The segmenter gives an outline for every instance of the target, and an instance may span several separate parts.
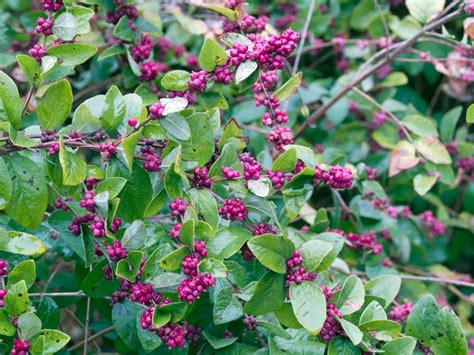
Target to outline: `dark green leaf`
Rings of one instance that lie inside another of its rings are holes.
[[[199,56],[199,63],[201,67],[205,70],[209,72],[213,71],[216,66],[219,66],[224,64],[227,58],[226,54],[223,48],[216,43],[215,41],[210,38],[207,38],[204,43],[201,49]]]
[[[8,279],[8,284],[13,285],[22,280],[24,280],[26,284],[27,288],[29,288],[33,285],[36,278],[36,268],[34,260],[26,260],[16,265],[10,273]]]
[[[271,270],[282,274],[286,273],[286,260],[292,256],[294,251],[294,245],[290,240],[271,234],[265,234],[251,239],[246,243],[257,259],[266,267]]]
[[[326,302],[324,294],[316,283],[306,282],[299,284],[292,284],[290,287],[290,298],[294,313],[300,324],[309,332],[314,335],[318,333],[322,327],[326,319]]]
[[[285,299],[285,279],[283,275],[271,272],[267,272],[259,281],[251,298],[245,305],[244,310],[247,314],[258,315],[263,315],[281,308]]]

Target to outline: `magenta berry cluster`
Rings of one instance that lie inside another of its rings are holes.
[[[329,186],[334,189],[348,189],[352,186],[353,180],[353,175],[350,169],[339,166],[328,166],[318,165],[314,168],[315,172],[314,177],[314,182],[315,186],[318,186],[325,182]]]
[[[231,199],[225,199],[223,206],[218,209],[220,215],[225,219],[233,221],[244,221],[248,214],[248,210],[242,202],[240,198],[235,198]]]
[[[101,143],[99,147],[103,157],[105,158],[103,159],[109,159],[113,157],[117,152],[117,149],[115,145],[111,142],[107,142],[105,143]]]
[[[152,81],[156,79],[159,74],[164,72],[168,69],[166,65],[152,60],[147,60],[149,61],[143,62],[140,66],[140,71],[141,75],[140,79],[143,81]]]
[[[198,72],[192,72],[190,75],[188,83],[189,88],[198,92],[204,91],[206,87],[208,79],[208,74],[206,71],[202,70]]]
[[[157,102],[152,105],[151,105],[149,109],[150,117],[151,120],[155,120],[163,116],[164,108],[164,106],[159,102]]]
[[[429,230],[432,237],[435,237],[444,234],[446,230],[445,226],[436,218],[431,210],[427,210],[419,215],[419,218],[425,223]]]
[[[237,179],[241,177],[241,176],[240,172],[229,167],[224,167],[221,169],[222,173],[226,179],[231,180]]]
[[[94,190],[90,190],[92,191],[87,191],[84,196],[79,202],[80,206],[88,210],[89,211],[94,211],[95,209],[95,204],[94,200],[95,192]]]
[[[243,320],[244,325],[250,330],[252,331],[256,329],[257,325],[257,320],[254,316],[248,315],[246,315]]]
[[[294,140],[293,134],[290,128],[286,126],[281,126],[274,128],[270,133],[268,137],[268,142],[272,143],[277,151],[282,151],[284,146],[287,145],[291,144],[295,141]]]
[[[13,339],[13,348],[10,353],[12,355],[25,355],[29,354],[29,351],[30,345],[29,341],[16,338],[17,339]]]
[[[302,265],[304,261],[300,251],[295,251],[291,258],[286,260],[286,272],[285,283],[287,287],[290,287],[292,283],[300,284],[304,281],[314,281],[316,278],[316,272],[306,272],[305,268]]]
[[[372,232],[365,232],[360,235],[353,233],[348,233],[346,236],[349,243],[349,247],[353,249],[357,249],[365,251],[370,251],[376,255],[380,253],[383,249],[383,246],[377,242],[376,234]]]
[[[191,346],[195,346],[197,343],[201,338],[201,336],[203,329],[187,322],[188,321],[183,321],[183,325],[186,341],[187,339],[190,345]]]
[[[413,303],[409,302],[407,302],[402,304],[394,306],[392,310],[389,312],[388,316],[390,319],[395,321],[399,323],[402,323],[407,319],[411,312],[413,307]]]
[[[0,277],[2,277],[8,275],[9,271],[9,264],[6,260],[2,259],[0,259]]]
[[[0,288],[0,307],[4,307],[4,300],[7,294],[7,289],[5,288]]]
[[[154,44],[154,42],[152,38],[149,34],[143,34],[140,38],[139,43],[136,45],[131,47],[131,54],[134,60],[139,63],[144,61],[148,59],[151,55],[153,50]]]
[[[121,227],[123,222],[121,218],[117,218],[117,217],[113,219],[111,225],[110,223],[109,229],[112,233],[116,233],[120,228]]]
[[[282,171],[277,171],[275,172],[271,170],[273,169],[267,169],[266,172],[269,179],[271,180],[273,188],[276,190],[280,190],[282,188],[286,181],[286,176],[284,172]]]
[[[171,216],[174,218],[182,217],[185,213],[188,206],[188,205],[182,198],[178,198],[174,200],[168,205],[171,213]]]
[[[182,225],[182,223],[176,222],[173,226],[172,230],[170,232],[170,237],[171,237],[175,239],[179,238],[179,233],[181,229]]]
[[[161,339],[163,343],[167,345],[169,349],[177,348],[181,348],[185,346],[185,332],[184,328],[180,325],[175,323],[171,323],[159,328],[156,333]]]
[[[39,44],[35,44],[30,50],[29,48],[28,54],[32,57],[39,62],[40,62],[42,57],[45,56],[46,52],[46,48]]]
[[[45,11],[52,12],[56,12],[58,11],[64,7],[64,5],[62,0],[41,0],[41,3]]]
[[[209,172],[207,167],[204,167],[200,168],[194,168],[193,173],[193,182],[192,187],[197,187],[210,188],[212,184],[212,181],[209,176]]]
[[[262,222],[261,222],[257,224],[252,230],[253,235],[257,236],[265,234],[275,234],[275,236],[278,232],[278,229],[272,225]]]
[[[122,259],[123,259],[127,258],[128,254],[126,249],[123,247],[121,242],[119,241],[115,241],[110,245],[106,245],[106,250],[108,255],[111,260],[116,262]]]
[[[261,177],[261,172],[263,168],[259,162],[249,153],[241,153],[240,156],[240,160],[243,165],[244,171],[244,177],[246,181],[253,179],[253,180],[257,180]]]
[[[198,298],[199,298],[202,293],[207,291],[210,287],[214,285],[216,280],[212,275],[208,273],[204,274],[199,274],[199,272],[197,276],[191,276],[186,279],[182,281],[178,287],[178,296],[180,300],[191,303]]]
[[[105,237],[106,235],[106,228],[104,220],[100,217],[99,215],[95,216],[89,228],[93,235],[97,238]]]
[[[51,18],[46,19],[42,17],[38,19],[37,24],[35,30],[38,34],[42,34],[46,36],[48,36],[52,34],[52,28],[54,24],[54,20]]]
[[[156,148],[153,143],[146,140],[142,140],[143,144],[140,150],[141,157],[143,161],[143,168],[150,172],[157,172],[161,169],[162,159]]]
[[[152,303],[152,302],[157,303],[162,299],[162,295],[154,290],[151,284],[140,283],[136,283],[131,286],[130,300],[144,305],[148,305]]]
[[[328,303],[326,313],[326,319],[320,332],[318,335],[319,338],[325,342],[331,341],[334,337],[339,335],[343,333],[342,328],[338,321],[335,318],[335,316],[342,318],[343,316],[341,312],[337,309],[336,305],[332,303]]]

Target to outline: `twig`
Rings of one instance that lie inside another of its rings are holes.
[[[34,90],[34,85],[30,86],[27,96],[27,98],[24,105],[22,112],[22,116],[26,113],[28,106],[33,94]]]
[[[361,90],[356,87],[353,87],[352,90],[361,96],[388,115],[389,118],[397,125],[411,143],[413,140],[405,126],[402,123],[394,114],[388,111],[374,99],[370,96]]]
[[[369,77],[378,70],[388,64],[410,47],[422,36],[428,32],[454,19],[463,14],[463,9],[459,9],[443,17],[439,17],[424,27],[422,29],[409,39],[399,43],[394,51],[389,53],[383,60],[381,60],[371,68],[366,71],[358,77],[355,78],[338,93],[329,100],[305,120],[296,133],[294,138],[297,138],[303,134],[311,124],[322,117],[323,117],[327,110],[330,108],[356,86]],[[459,4],[459,1],[454,2]]]
[[[302,32],[298,50],[296,56],[292,71],[292,76],[296,75],[303,50],[305,41],[312,18],[315,7],[315,0],[311,0],[309,6],[307,15]]]
[[[375,7],[381,18],[383,25],[385,34],[387,41],[387,43],[390,37],[390,31],[387,23],[381,8],[379,3],[378,0],[373,0],[374,4]]]
[[[115,330],[115,328],[114,326],[110,326],[110,327],[104,329],[91,336],[86,340],[88,341],[92,341],[97,338],[105,334]],[[72,346],[68,349],[66,349],[70,352],[82,346],[83,345],[85,341],[83,339],[82,341]]]
[[[36,293],[30,293],[29,296],[32,297],[82,297],[86,296],[84,292],[82,291],[79,291],[75,292],[58,292],[42,293],[44,292]]]
[[[452,280],[448,279],[429,276],[418,276],[412,275],[400,274],[399,277],[403,279],[412,280],[416,280],[430,282],[442,283],[447,284],[461,286],[465,287],[474,288],[474,283],[472,283],[456,280]]]
[[[63,263],[61,261],[54,270],[48,279],[44,287],[43,286],[42,294],[44,294],[47,290],[50,284],[61,267],[62,267]],[[43,301],[43,297],[40,298],[39,306],[41,306],[41,305]]]
[[[88,341],[89,326],[90,316],[90,308],[91,298],[87,296],[86,313],[85,323],[84,330],[84,344],[83,355],[87,355]],[[92,270],[92,268],[89,269]]]

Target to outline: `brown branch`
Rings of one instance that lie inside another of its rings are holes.
[[[324,116],[325,113],[336,103],[356,86],[358,85],[377,71],[386,65],[390,63],[397,57],[412,46],[422,36],[428,32],[458,17],[463,13],[463,9],[461,8],[443,17],[439,17],[427,25],[421,30],[409,39],[399,43],[394,51],[388,53],[386,57],[364,73],[354,79],[339,92],[323,105],[315,112],[307,118],[297,131],[294,138],[297,138],[303,134],[307,129],[311,125],[316,121]],[[457,1],[452,4],[458,4],[461,2]]]
[[[97,338],[105,334],[115,330],[115,328],[114,326],[110,326],[110,327],[104,329],[93,335],[88,338],[87,337],[87,341],[92,341]],[[66,350],[70,352],[80,347],[84,344],[85,341],[83,339],[82,341],[74,345]]]

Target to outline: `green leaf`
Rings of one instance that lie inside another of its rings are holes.
[[[474,123],[474,104],[472,104],[468,107],[466,115],[466,122],[469,123]]]
[[[282,274],[286,273],[286,260],[292,256],[294,252],[294,245],[290,240],[271,234],[264,234],[253,238],[248,241],[247,244],[249,248],[255,256],[264,266],[273,271]]]
[[[344,331],[354,345],[359,345],[362,340],[363,334],[359,328],[357,326],[350,322],[344,319],[339,319],[341,325]]]
[[[73,100],[72,88],[68,81],[64,79],[49,86],[40,100],[38,104],[38,119],[42,128],[45,130],[51,130],[60,126],[70,114]]]
[[[463,111],[463,106],[457,106],[449,111],[443,115],[440,125],[440,132],[441,140],[446,143],[450,142],[453,140],[456,128],[457,125]]]
[[[179,233],[179,237],[182,242],[186,245],[191,248],[193,248],[195,236],[195,221],[192,219],[188,219],[190,220],[187,220],[183,223]]]
[[[246,79],[256,71],[258,67],[257,63],[253,61],[247,60],[246,61],[241,63],[238,67],[235,76],[235,80],[236,84],[238,84]]]
[[[243,315],[243,308],[241,304],[235,297],[232,293],[232,287],[225,287],[218,293],[214,304],[213,313],[213,320],[216,325],[228,323],[237,319],[241,318]]]
[[[123,46],[115,45],[117,46],[112,46],[107,48],[102,52],[100,54],[98,58],[98,60],[99,62],[107,58],[112,57],[118,55],[122,55],[126,54],[126,50]]]
[[[386,320],[387,316],[385,312],[383,307],[376,301],[372,301],[364,310],[361,315],[359,322],[359,324],[375,320]]]
[[[117,197],[124,187],[127,182],[127,180],[123,178],[119,177],[110,177],[100,182],[97,186],[95,190],[96,194],[99,194],[104,192],[108,192],[110,200],[116,197]]]
[[[137,314],[142,308],[139,304],[128,301],[120,302],[115,304],[112,310],[112,320],[115,330],[126,345],[133,349],[138,349],[140,345],[139,340],[137,334]]]
[[[165,74],[161,80],[161,84],[165,89],[175,91],[186,91],[189,87],[188,85],[190,73],[186,71],[182,70],[174,70]]]
[[[16,58],[19,65],[25,77],[31,85],[36,85],[41,78],[41,69],[39,63],[35,59],[30,56],[19,54]]]
[[[54,20],[54,24],[52,29],[55,36],[64,41],[69,41],[73,39],[76,35],[78,31],[78,24],[75,17],[71,13],[67,12],[63,12]]]
[[[360,31],[363,30],[367,30],[372,19],[378,15],[375,11],[374,4],[372,0],[364,0],[359,2],[352,12],[350,23],[352,28]]]
[[[22,262],[15,266],[11,272],[9,273],[8,282],[9,285],[13,285],[22,280],[24,280],[28,289],[33,285],[36,278],[36,268],[34,260],[27,260]]]
[[[226,61],[227,57],[225,52],[223,48],[210,38],[207,38],[204,43],[201,49],[199,56],[199,63],[201,67],[205,70],[209,72],[213,71],[216,66],[223,65]]]
[[[222,152],[224,145],[229,142],[235,143],[233,142],[239,142],[243,137],[243,133],[241,128],[237,122],[234,118],[231,118],[225,125],[222,133],[220,137],[218,147],[220,152]],[[241,148],[245,147],[245,145],[244,144]],[[236,146],[240,148],[240,147],[241,146],[237,145]]]
[[[63,177],[63,184],[70,186],[75,186],[83,183],[86,178],[87,174],[87,165],[85,161],[81,155],[69,151],[64,144],[62,137],[60,139],[60,147],[59,158],[62,169]]]
[[[436,183],[438,179],[436,176],[430,176],[421,174],[417,174],[414,179],[413,182],[414,188],[417,193],[421,196],[422,196],[426,195]]]
[[[402,120],[402,124],[406,127],[411,131],[421,137],[427,137],[431,136],[438,137],[438,132],[436,127],[432,120],[429,119],[420,115],[409,115]]]
[[[81,6],[73,6],[70,11],[74,16],[76,20],[77,24],[77,34],[85,34],[91,31],[91,27],[89,22],[95,13],[93,9]]]
[[[212,239],[208,241],[206,247],[209,253],[209,256],[220,260],[228,258],[240,250],[240,249],[245,242],[253,236],[251,232],[245,229],[239,228],[225,228],[218,231]]]
[[[252,296],[245,305],[244,309],[245,313],[255,315],[263,315],[280,309],[283,305],[285,298],[285,278],[283,275],[271,272],[267,272],[259,281]]]
[[[152,323],[155,328],[158,328],[163,326],[167,324],[171,319],[171,313],[160,311],[160,309],[155,307],[155,311],[153,313],[153,318]]]
[[[175,97],[173,98],[164,98],[160,100],[160,103],[164,105],[163,115],[165,116],[182,111],[187,108],[188,104],[189,104],[187,99],[182,97]]]
[[[178,114],[171,114],[160,119],[160,123],[163,128],[171,138],[181,141],[187,141],[191,139],[191,130],[187,121],[184,117]]]
[[[102,116],[105,106],[105,95],[99,95],[86,100],[79,105],[75,111],[73,115],[72,124],[72,128],[77,131],[83,133],[91,133],[102,128],[102,123],[100,119]]]
[[[21,315],[18,319],[18,327],[21,332],[22,339],[30,340],[30,339],[39,333],[42,327],[42,322],[34,313],[28,312]]]
[[[23,106],[23,102],[20,97],[16,86],[13,80],[6,74],[2,71],[0,71],[0,122],[10,122],[15,129],[19,129],[22,114]]]
[[[333,249],[329,253],[323,260],[319,266],[317,267],[316,271],[323,271],[328,269],[332,264],[342,249],[344,245],[344,239],[337,233],[327,232],[323,232],[325,233],[318,234],[317,239],[333,244]]]
[[[130,172],[132,172],[133,168],[133,163],[134,159],[135,149],[138,143],[142,136],[142,128],[139,129],[139,130],[133,133],[123,140],[121,144],[125,157],[126,162]]]
[[[204,220],[211,225],[211,227],[215,230],[217,229],[218,221],[218,214],[217,201],[213,196],[210,191],[203,189],[191,189],[188,193],[192,200],[198,214],[201,215]],[[207,240],[209,236],[202,236],[198,234],[198,239],[202,239]]]
[[[445,306],[441,311],[439,311],[433,320],[431,331],[431,349],[436,354],[444,354],[463,355],[468,352],[467,342],[463,332],[463,327],[458,317],[452,310]]]
[[[107,131],[114,129],[118,127],[122,121],[124,117],[126,112],[126,108],[124,99],[120,91],[116,86],[112,86],[107,92],[106,94],[104,111],[101,120],[102,124],[102,128]]]
[[[451,158],[447,150],[444,145],[440,143],[438,139],[431,137],[424,137],[426,138],[419,139],[414,142],[417,151],[424,157],[430,161],[437,164],[451,164],[452,162]]]
[[[9,163],[9,169],[12,180],[12,189],[11,200],[6,209],[5,212],[18,223],[26,228],[34,229],[41,223],[48,204],[48,191],[44,171],[42,167],[33,161],[21,156],[12,156]]]
[[[183,193],[182,184],[182,178],[176,171],[176,163],[172,162],[166,173],[165,178],[165,189],[168,195],[173,199],[180,197],[182,197]]]
[[[384,308],[388,307],[392,302],[394,300],[400,289],[401,283],[400,277],[393,275],[383,275],[375,278],[369,281],[365,286],[366,294],[375,297],[379,299],[384,301]]]
[[[294,148],[290,148],[281,154],[273,161],[272,165],[272,169],[273,171],[277,171],[290,172],[295,168],[297,160],[297,150]]]
[[[142,329],[140,322],[140,317],[142,313],[137,314],[136,327],[137,336],[143,349],[148,353],[151,352],[157,348],[162,344],[161,340],[155,332],[151,332],[147,329]]]
[[[313,335],[316,335],[321,329],[326,319],[326,302],[324,294],[317,284],[305,281],[300,284],[292,284],[289,291],[292,308],[298,321],[307,331]]]
[[[12,323],[10,317],[4,308],[0,309],[0,335],[11,336],[13,336],[16,332],[16,328]]]
[[[234,144],[230,143],[225,144],[219,157],[212,165],[209,171],[209,177],[213,178],[214,177],[218,177],[225,178],[222,172],[222,168],[229,167],[235,170],[240,172],[242,177],[243,172],[243,168],[242,164],[239,159],[237,148]]]
[[[116,275],[125,279],[133,283],[139,271],[142,259],[143,259],[143,251],[133,250],[128,253],[127,259],[120,260],[117,264],[116,271]]]
[[[302,76],[302,72],[298,72],[295,76],[292,77],[284,84],[277,90],[271,95],[281,101],[285,101],[289,99],[298,89],[301,83]]]
[[[337,336],[339,337],[334,337],[330,342],[328,348],[328,355],[342,355],[340,354],[349,355],[360,355],[361,351],[358,347],[354,346],[350,340],[346,338],[341,337]]]
[[[50,329],[42,329],[39,334],[44,337],[44,348],[43,353],[48,354],[52,354],[56,353],[60,350],[70,341],[70,337],[66,334],[58,330]]]
[[[114,36],[115,37],[127,42],[132,42],[135,38],[135,33],[132,29],[129,24],[129,20],[127,16],[122,16],[119,21],[114,28],[113,32]]]
[[[388,74],[385,78],[378,86],[379,89],[383,88],[387,88],[406,85],[408,82],[408,78],[406,74],[402,72],[395,72]]]
[[[313,167],[319,163],[318,159],[313,149],[304,146],[298,145],[288,145],[284,146],[285,151],[286,150],[292,149],[296,149],[297,154],[297,158],[301,160],[305,163],[305,165],[309,167]]]
[[[356,275],[351,275],[345,280],[337,301],[337,307],[343,315],[351,314],[359,310],[364,304],[365,292],[363,284],[359,277]]]
[[[304,261],[305,269],[308,271],[315,271],[321,263],[328,255],[333,249],[333,244],[320,240],[310,240],[302,245],[300,249]]]
[[[93,46],[86,44],[75,43],[73,44],[63,44],[56,46],[50,48],[47,52],[48,55],[58,57],[62,66],[75,66],[83,63],[96,54],[97,48]]]
[[[205,329],[203,333],[204,338],[208,341],[212,348],[217,350],[220,349],[224,348],[231,345],[237,341],[238,339],[237,337],[225,338],[219,338],[213,335],[206,330]]]
[[[416,339],[412,337],[400,337],[389,342],[385,344],[382,348],[384,351],[384,355],[409,355],[413,354],[413,352],[416,346]]]
[[[198,264],[198,268],[199,272],[204,273],[210,273],[213,277],[218,278],[226,278],[228,274],[228,271],[226,265],[222,262],[218,260],[211,258],[207,258],[203,260]]]
[[[410,15],[411,15],[420,22],[425,23],[429,22],[432,18],[432,16],[442,11],[445,5],[445,0],[406,0],[406,5],[409,11]]]
[[[209,115],[206,113],[200,113],[198,112],[187,118],[191,133],[191,141],[187,144],[183,146],[182,157],[183,161],[190,162],[190,166],[196,166],[201,167],[208,163],[214,153],[215,146],[211,120]]]
[[[26,312],[32,304],[29,298],[28,293],[26,282],[23,280],[15,284],[10,286],[4,300],[5,305],[4,306],[9,315],[17,318],[22,314]]]
[[[3,237],[0,241],[0,250],[16,254],[24,255],[33,257],[42,255],[47,249],[45,245],[37,238],[30,234],[22,232],[10,231],[8,233],[7,231],[8,239]],[[0,233],[4,230],[0,229]]]
[[[433,295],[428,294],[419,299],[414,306],[407,319],[406,326],[406,334],[416,337],[422,346],[427,347],[431,345],[431,330],[435,319],[440,309]]]
[[[139,220],[135,220],[129,225],[124,233],[121,241],[123,246],[127,249],[132,250],[139,250],[143,248],[144,243],[147,236],[147,230],[145,225],[143,221]]]
[[[395,338],[399,337],[401,330],[401,325],[395,321],[389,320],[374,320],[364,323],[360,323],[359,327],[363,332],[367,332],[371,334],[371,336],[381,341],[389,341]]]
[[[7,165],[6,165],[4,160],[0,157],[0,210],[1,210],[5,209],[10,201],[12,193],[12,183],[8,170]]]
[[[186,255],[188,254],[189,248],[185,246],[175,250],[162,258],[159,263],[160,267],[168,271],[175,271],[180,269],[182,260],[183,260]]]

